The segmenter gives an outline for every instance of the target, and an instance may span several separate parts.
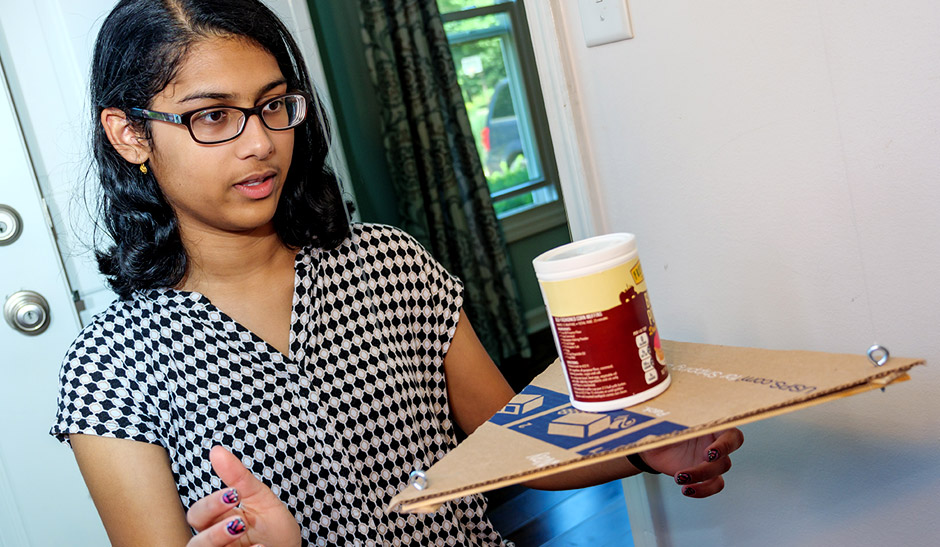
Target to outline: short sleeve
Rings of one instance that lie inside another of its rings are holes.
[[[442,360],[449,348],[455,333],[463,303],[464,288],[462,282],[448,271],[414,238],[400,229],[387,226],[375,226],[372,235],[372,244],[381,262],[381,277],[387,280],[389,285],[385,290],[405,313],[422,352],[434,361]]]
[[[124,328],[114,321],[120,316],[113,314],[113,308],[105,312],[82,331],[67,353],[60,371],[56,421],[49,433],[69,445],[68,434],[83,434],[132,440],[162,445],[157,424],[159,415],[148,391],[144,346],[142,340],[135,340],[135,330]]]
[[[417,276],[416,299],[418,305],[412,310],[420,328],[429,338],[431,348],[442,357],[446,354],[455,333],[463,303],[464,288],[462,282],[455,276],[450,273],[419,243],[411,236],[401,232],[402,236],[400,249],[414,257],[415,270],[408,274]]]

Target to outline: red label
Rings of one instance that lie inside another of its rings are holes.
[[[621,294],[621,304],[605,311],[575,316],[553,318],[564,363],[574,399],[583,402],[602,402],[623,398],[644,392],[664,381],[667,375],[658,332],[646,292],[637,293],[632,287]]]

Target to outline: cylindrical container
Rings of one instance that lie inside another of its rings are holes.
[[[556,344],[564,367],[573,407],[585,411],[607,411],[620,409],[640,403],[662,393],[669,386],[670,381],[633,234],[615,233],[578,241],[547,251],[534,259],[533,264],[550,318]]]

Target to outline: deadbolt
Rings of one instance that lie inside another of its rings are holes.
[[[14,242],[19,236],[22,231],[22,221],[15,209],[6,205],[0,204],[0,246],[8,245]]]
[[[33,291],[18,291],[8,298],[4,306],[4,318],[10,326],[26,335],[37,335],[43,332],[48,327],[50,320],[49,305],[42,295]]]

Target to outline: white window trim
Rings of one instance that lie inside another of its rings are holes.
[[[563,11],[557,4],[559,0],[537,1],[524,2],[542,92],[551,135],[562,195],[572,236],[576,240],[606,232],[606,222],[599,206],[595,172],[589,167],[594,163],[589,161],[587,133],[581,125],[580,104],[574,80],[570,76],[570,59],[566,53],[569,46],[564,32],[565,24],[556,24],[556,17],[563,17]]]
[[[570,48],[565,31],[564,12],[558,4],[561,0],[535,0],[524,2],[549,125],[563,199],[573,240],[577,240],[606,232],[607,223],[600,208],[596,174],[591,168],[589,141],[583,124],[576,82],[571,76]],[[657,526],[650,507],[649,493],[656,494],[656,478],[641,475],[622,480],[634,543],[638,547],[655,547]]]
[[[558,200],[533,207],[528,210],[512,214],[500,219],[505,235],[507,243],[511,243],[565,224],[565,211],[560,195]]]

